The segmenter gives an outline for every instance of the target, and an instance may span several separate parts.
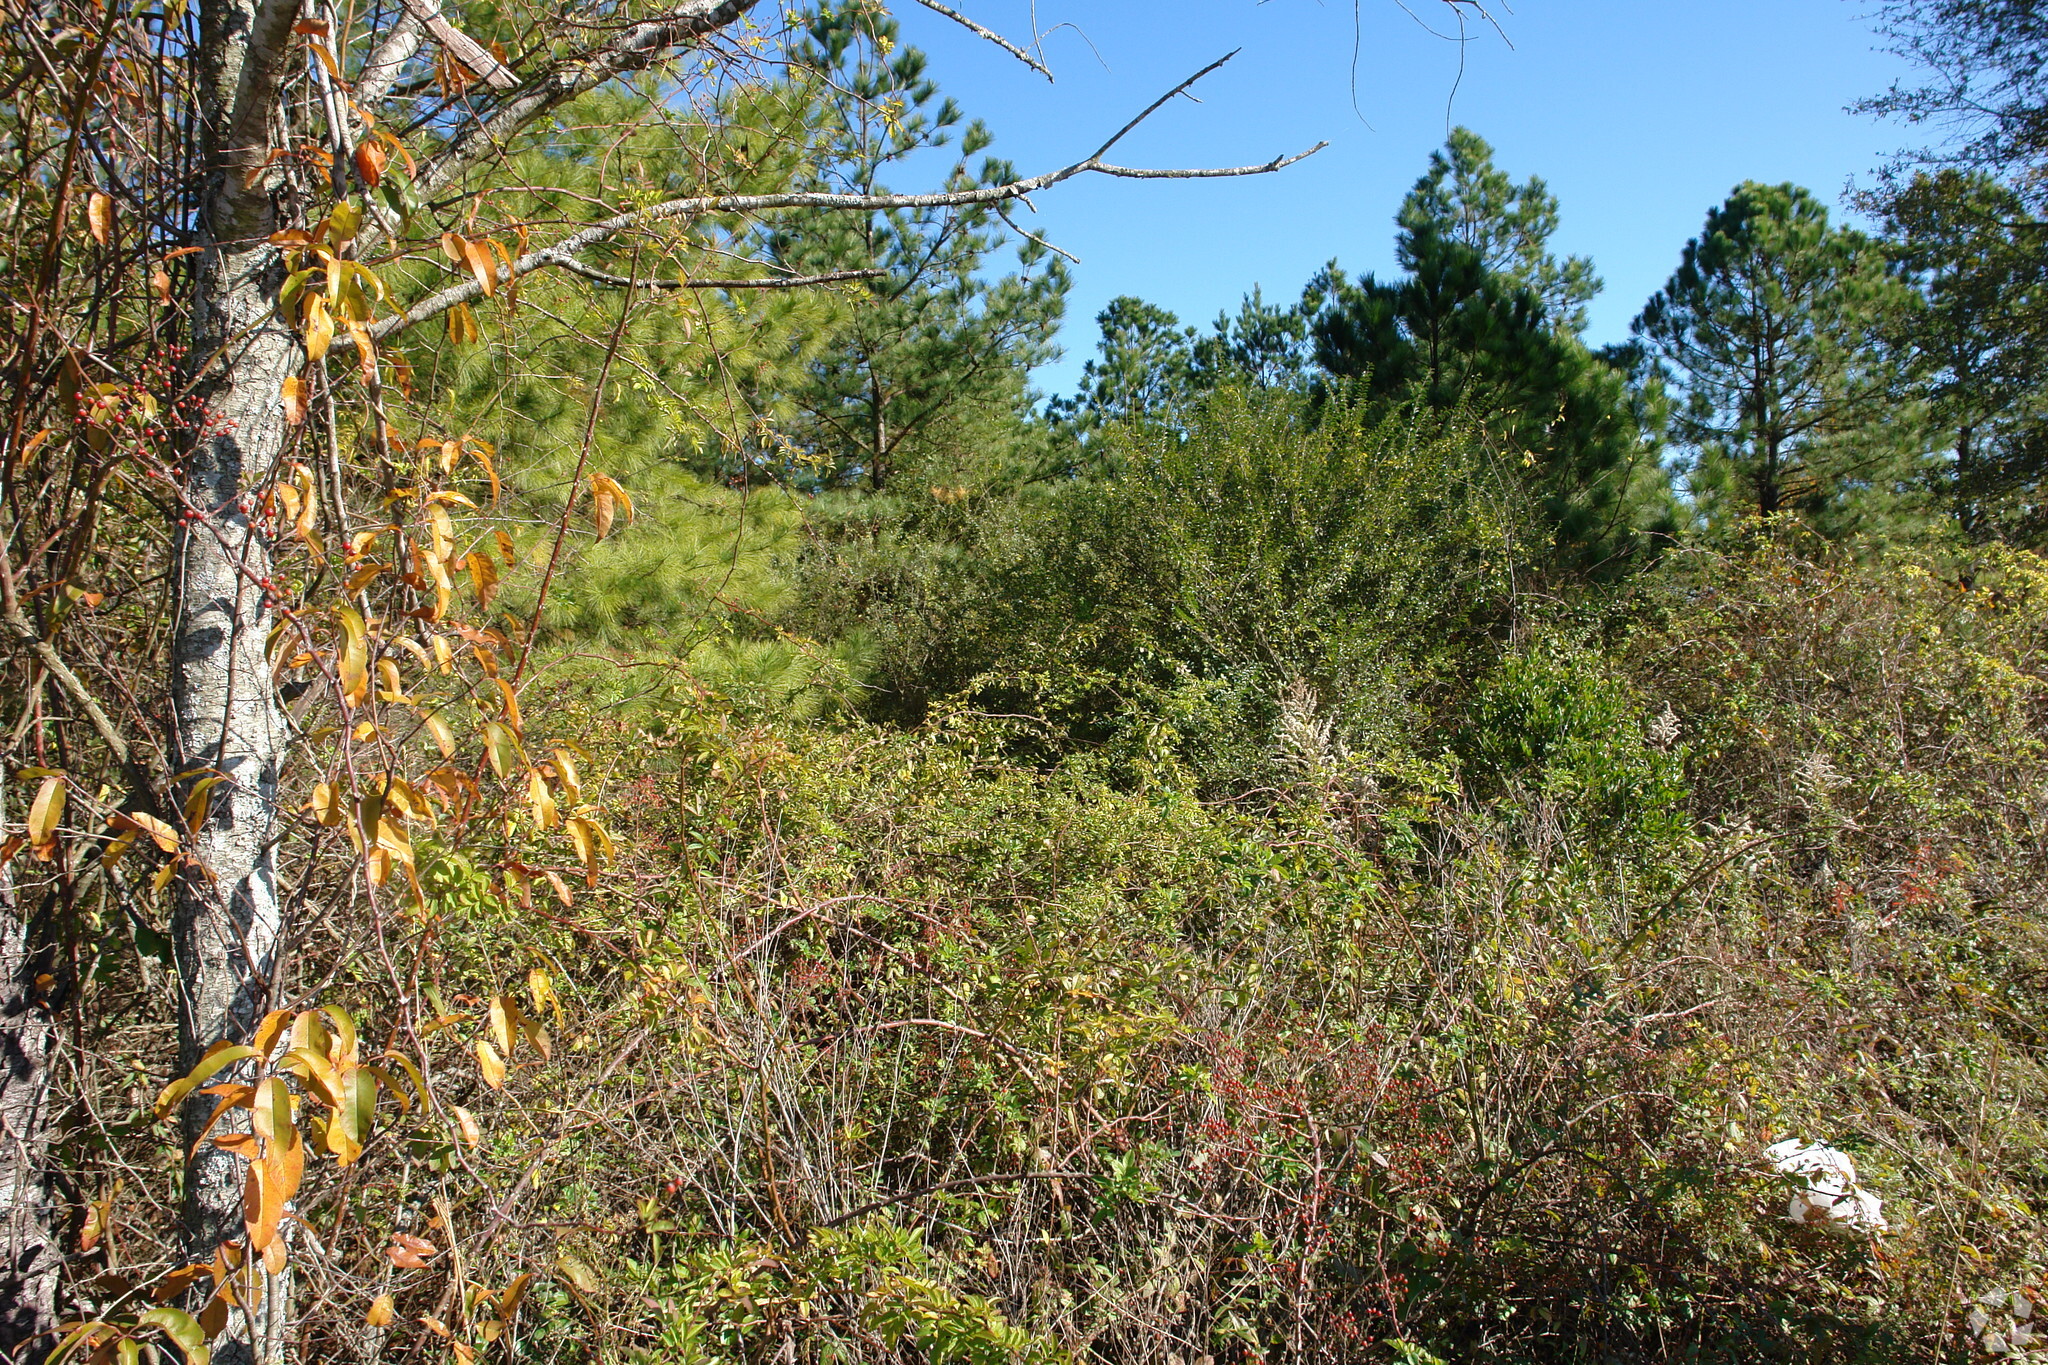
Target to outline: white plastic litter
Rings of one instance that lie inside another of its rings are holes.
[[[1969,1331],[1986,1353],[1996,1356],[2036,1356],[2048,1342],[2048,1331],[2044,1331],[2033,1295],[2024,1289],[2010,1292],[1995,1289],[1984,1294],[1971,1305],[1966,1320]]]
[[[1853,1159],[1847,1154],[1825,1144],[1808,1144],[1798,1139],[1786,1139],[1765,1149],[1778,1172],[1801,1179],[1801,1185],[1791,1194],[1786,1215],[1787,1221],[1817,1227],[1836,1236],[1857,1237],[1885,1233],[1889,1226],[1882,1213],[1880,1198],[1858,1185]]]

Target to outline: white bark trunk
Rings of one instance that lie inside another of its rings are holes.
[[[52,1330],[57,1324],[54,1301],[61,1256],[51,1226],[46,1161],[48,1143],[49,1057],[54,1025],[34,981],[37,965],[25,909],[19,904],[10,871],[0,867],[0,1207],[6,1222],[0,1229],[0,1354],[10,1358],[21,1345]]]
[[[268,245],[208,251],[196,290],[193,352],[202,357],[226,350],[198,384],[212,426],[197,441],[187,472],[186,497],[200,517],[178,531],[172,702],[177,761],[187,791],[200,778],[217,777],[205,818],[191,836],[196,865],[178,880],[173,937],[179,975],[180,1066],[188,1069],[218,1040],[246,1041],[277,996],[275,974],[283,928],[274,854],[282,826],[276,801],[286,733],[264,649],[273,620],[264,585],[274,572],[271,549],[246,512],[243,492],[275,465],[288,434],[280,400],[281,382],[303,362],[298,339],[275,314],[278,254]],[[242,1237],[245,1162],[208,1144],[201,1146],[186,1167],[185,1214],[187,1252],[196,1261],[210,1261],[222,1243]],[[238,1323],[214,1350],[223,1365],[264,1365],[281,1358],[282,1334]],[[216,1099],[197,1095],[183,1109],[184,1142],[194,1142]],[[283,1284],[273,1284],[263,1319],[283,1324]]]

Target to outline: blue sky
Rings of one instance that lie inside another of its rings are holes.
[[[1909,71],[1880,47],[1866,14],[1875,0],[1520,0],[1494,8],[1507,40],[1480,26],[1462,50],[1425,32],[1396,0],[1225,0],[952,0],[953,7],[1019,40],[1037,28],[1057,79],[1053,85],[937,15],[898,0],[906,40],[928,51],[941,86],[996,134],[994,149],[1029,174],[1077,159],[1167,88],[1234,47],[1241,55],[1197,88],[1202,102],[1170,104],[1118,149],[1129,165],[1244,165],[1329,140],[1318,157],[1275,176],[1220,182],[1071,181],[1040,196],[1033,228],[1080,257],[1063,340],[1068,355],[1036,376],[1048,391],[1067,391],[1095,342],[1094,314],[1114,295],[1135,294],[1204,326],[1258,283],[1270,299],[1292,299],[1315,268],[1333,257],[1354,271],[1391,269],[1394,210],[1452,121],[1470,126],[1495,145],[1499,163],[1518,179],[1539,173],[1562,201],[1558,251],[1591,256],[1608,286],[1591,310],[1590,341],[1619,340],[1644,300],[1665,281],[1708,209],[1742,179],[1799,181],[1836,204],[1851,177],[1865,180],[1911,133],[1845,109]],[[1443,0],[1406,0],[1407,7],[1442,28]]]

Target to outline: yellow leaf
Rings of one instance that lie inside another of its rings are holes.
[[[527,980],[529,995],[535,1013],[543,1013],[552,1008],[559,1014],[559,1001],[554,991],[549,973],[540,967],[529,969]]]
[[[327,217],[329,239],[338,244],[351,240],[359,231],[363,216],[362,211],[352,201],[344,200],[336,204]],[[331,55],[323,49],[321,54],[324,59],[330,59]]]
[[[437,502],[429,505],[427,512],[431,538],[430,542],[434,558],[444,564],[453,558],[455,546],[453,524],[446,507]]]
[[[454,344],[467,344],[480,340],[481,332],[474,316],[466,304],[456,304],[448,314],[448,336]]]
[[[507,567],[516,563],[516,549],[510,536],[502,530],[494,532],[500,555]],[[495,500],[495,476],[494,478],[494,502]]]
[[[514,1052],[514,1017],[517,1013],[517,1005],[510,997],[501,995],[492,999],[489,1006],[488,1024],[492,1037],[499,1049],[509,1056]]]
[[[544,830],[550,829],[561,822],[557,806],[545,780],[538,769],[530,769],[529,774],[529,805],[538,828]]]
[[[602,1283],[591,1268],[572,1254],[564,1252],[558,1255],[554,1268],[558,1276],[577,1293],[587,1298],[595,1298],[603,1289]]]
[[[515,736],[509,728],[497,721],[486,721],[482,727],[488,759],[493,770],[500,778],[504,778],[521,766],[519,747]]]
[[[41,861],[51,861],[57,850],[57,835],[67,800],[66,778],[60,774],[53,774],[42,779],[28,814],[27,833],[32,853]]]
[[[500,480],[491,457],[490,447],[483,442],[471,441],[467,447],[472,459],[483,467],[491,486],[491,501],[494,508],[498,504],[501,492]],[[508,539],[503,532],[498,532],[501,540]],[[508,555],[507,562],[512,562]]]
[[[306,349],[309,360],[316,361],[323,359],[331,344],[334,332],[334,325],[324,297],[316,292],[305,295],[302,324]]]
[[[114,205],[112,199],[104,193],[96,191],[89,195],[87,211],[89,230],[94,240],[102,246],[109,246],[114,222]]]
[[[110,868],[116,867],[140,836],[136,831],[130,830],[119,835],[108,843],[101,852],[101,859],[104,865]],[[25,843],[25,839],[15,836],[7,841],[6,846],[0,846],[0,867],[4,867],[6,863]]]
[[[367,629],[361,615],[353,609],[344,607],[337,610],[337,616],[343,626],[345,637],[344,645],[337,660],[337,671],[342,684],[344,705],[352,708],[361,704],[368,698],[370,686],[368,660]]]
[[[281,394],[288,422],[295,427],[305,421],[308,411],[308,401],[305,380],[297,375],[286,378],[282,383]]]
[[[586,870],[586,883],[595,887],[601,860],[609,860],[614,851],[610,836],[595,822],[583,817],[574,817],[566,822],[567,831]]]
[[[480,608],[488,609],[496,593],[500,577],[496,563],[487,556],[473,552],[466,556],[465,561]]]
[[[427,713],[422,718],[422,724],[445,759],[453,757],[456,747],[456,742],[453,730],[437,713]]]
[[[365,1325],[372,1327],[389,1327],[396,1321],[395,1303],[392,1295],[379,1295],[373,1302],[365,1317]]]
[[[547,1032],[537,1021],[521,1016],[518,1021],[521,1030],[531,1044],[541,1055],[544,1060],[551,1060],[552,1056],[551,1041]]]
[[[174,854],[178,852],[180,845],[180,837],[176,830],[166,822],[145,812],[117,812],[107,821],[111,827],[137,831],[148,835],[163,853]]]
[[[581,785],[572,757],[566,749],[557,748],[551,751],[557,776],[565,793],[573,804],[581,804],[583,800]]]
[[[533,1278],[533,1274],[527,1273],[517,1277],[499,1297],[497,1306],[499,1318],[509,1320],[522,1301]]]
[[[491,1043],[485,1040],[478,1040],[474,1046],[481,1079],[494,1090],[503,1090],[506,1073],[505,1063]]]
[[[293,522],[295,531],[315,553],[316,557],[322,557],[314,526],[318,508],[317,488],[311,471],[302,464],[294,464],[291,485],[297,495],[297,506]]]
[[[216,774],[202,778],[195,782],[187,796],[183,809],[183,815],[188,829],[196,832],[204,825],[210,808],[210,795],[212,788],[222,781],[221,775]]]

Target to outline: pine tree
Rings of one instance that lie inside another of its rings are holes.
[[[1841,529],[1844,516],[1875,515],[1918,479],[1916,424],[1897,397],[1897,375],[1877,344],[1879,327],[1902,303],[1902,287],[1887,272],[1882,254],[1866,235],[1830,224],[1827,208],[1804,188],[1746,182],[1709,213],[1703,232],[1686,246],[1679,269],[1639,316],[1635,332],[1674,370],[1685,398],[1676,431],[1693,452],[1690,480],[1700,511],[1712,521],[1794,512],[1831,529]]]
[[[1634,394],[1624,373],[1555,325],[1541,298],[1530,287],[1487,267],[1477,250],[1424,224],[1402,232],[1398,255],[1409,273],[1400,280],[1351,279],[1332,262],[1308,288],[1316,363],[1330,377],[1354,382],[1385,401],[1414,396],[1439,409],[1464,408],[1478,418],[1479,429],[1542,507],[1552,536],[1551,563],[1577,571],[1612,573],[1644,548],[1643,533],[1669,531],[1668,492],[1653,442],[1661,406],[1655,393]]]
[[[840,336],[808,363],[806,379],[788,392],[798,412],[792,434],[827,483],[860,483],[879,492],[935,425],[970,408],[1021,418],[1031,403],[1025,381],[1031,368],[1057,354],[1054,342],[1069,282],[1064,265],[1036,240],[1025,239],[1016,252],[1017,271],[990,279],[992,256],[1013,238],[1003,208],[971,207],[793,215],[767,241],[772,259],[800,275],[867,268],[881,271]],[[828,169],[814,188],[844,193],[885,194],[883,178],[892,166],[949,144],[959,128],[958,154],[945,182],[952,191],[999,184],[1015,177],[1013,165],[991,157],[971,171],[968,160],[991,145],[991,134],[939,94],[921,51],[899,46],[896,22],[863,0],[845,0],[814,15],[796,60],[810,68],[830,112]]]
[[[1944,482],[1960,528],[1972,540],[2025,532],[2030,521],[2038,521],[2041,485],[2048,466],[2048,368],[2048,265],[2039,248],[2047,225],[2029,213],[2019,192],[1985,175],[1950,169],[1916,174],[1884,197],[1885,239],[1897,267],[1918,292],[1918,306],[1894,311],[1883,338],[1911,374],[1912,391],[1926,406],[1935,430],[1951,455]]]
[[[1897,82],[1884,94],[1864,101],[1857,107],[1866,112],[1944,128],[1950,144],[1911,156],[1907,160],[1962,166],[1992,173],[2038,198],[2043,188],[2039,172],[2048,157],[2048,5],[2041,0],[1887,0],[1876,13],[1880,31],[1893,41],[1893,51],[1928,71],[1930,79],[1920,84]]]
[[[1585,305],[1603,288],[1589,259],[1577,256],[1558,259],[1548,247],[1560,219],[1558,201],[1539,176],[1518,185],[1493,162],[1493,148],[1470,128],[1454,128],[1444,149],[1432,153],[1429,169],[1414,185],[1396,216],[1404,239],[1418,239],[1431,233],[1473,250],[1483,268],[1531,291],[1556,327],[1575,334],[1583,331],[1586,321]]]
[[[1197,329],[1182,326],[1176,314],[1127,294],[1111,300],[1096,317],[1099,333],[1097,356],[1085,363],[1077,392],[1052,404],[1053,416],[1066,420],[1084,435],[1110,425],[1166,417],[1180,410],[1192,393]]]

